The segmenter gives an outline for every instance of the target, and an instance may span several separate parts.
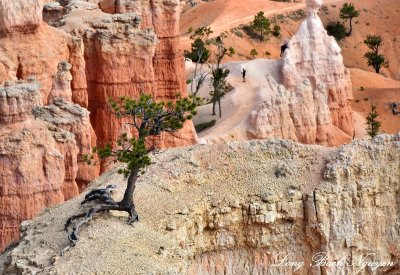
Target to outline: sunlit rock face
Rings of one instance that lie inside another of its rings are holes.
[[[247,135],[251,138],[266,138],[275,137],[293,140],[309,144],[315,143],[330,146],[336,146],[350,140],[354,134],[354,129],[350,101],[352,97],[352,87],[349,70],[344,66],[340,48],[334,38],[327,34],[317,13],[322,4],[322,0],[309,0],[307,3],[308,17],[301,25],[299,30],[290,40],[282,58],[282,84],[278,83],[271,75],[267,75],[268,91],[263,97],[263,102],[254,110],[250,114],[246,122]]]
[[[352,112],[350,104],[352,97],[352,88],[349,70],[344,66],[340,48],[335,39],[327,34],[317,13],[322,4],[321,0],[307,0],[308,15],[307,18],[301,25],[299,30],[291,39],[288,44],[288,48],[285,52],[283,58],[283,67],[282,71],[285,88],[291,92],[306,99],[310,104],[308,110],[302,114],[295,114],[296,110],[293,110],[292,117],[299,122],[295,125],[299,141],[307,143],[315,143],[330,144],[334,143],[335,133],[339,131],[353,137],[354,128],[352,118]],[[305,136],[299,133],[308,128],[310,133]],[[310,86],[312,96],[307,99],[307,93]]]
[[[303,275],[318,274],[334,275],[341,274],[400,274],[400,218],[398,214],[400,202],[400,135],[380,135],[373,139],[359,139],[338,148],[310,145],[275,139],[224,143],[166,150],[157,156],[157,161],[141,177],[135,193],[135,202],[141,221],[133,227],[125,223],[126,217],[113,211],[99,216],[80,230],[80,241],[61,258],[58,253],[69,243],[63,226],[68,217],[82,212],[83,194],[21,225],[22,239],[19,245],[9,253],[0,256],[0,267],[6,258],[5,274],[12,274],[41,272],[47,274],[72,274],[77,272],[115,274],[297,274]],[[123,197],[127,182],[115,170],[100,177],[89,188],[103,188],[111,182],[116,185],[114,199]],[[318,253],[325,261],[317,260]]]

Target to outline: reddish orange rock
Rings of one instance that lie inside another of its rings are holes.
[[[0,86],[0,252],[10,241],[18,239],[18,227],[22,221],[33,217],[45,208],[52,205],[63,201],[77,195],[79,190],[75,180],[78,168],[76,159],[78,152],[74,135],[39,119],[35,119],[32,114],[32,108],[39,103],[39,86],[36,82],[24,83],[13,83],[8,81],[5,86]]]
[[[94,4],[85,3],[66,5],[66,15],[64,15],[62,29],[69,33],[82,38],[85,50],[86,72],[88,87],[89,109],[91,113],[91,122],[96,133],[99,146],[115,142],[117,138],[125,129],[120,121],[110,112],[107,102],[108,98],[124,96],[138,97],[141,92],[150,93],[157,99],[174,99],[177,92],[186,95],[184,65],[183,57],[179,49],[179,1],[155,1],[152,5],[147,1],[126,2],[120,1],[118,6],[114,1],[100,1],[101,10]],[[188,122],[182,130],[174,135],[164,135],[161,142],[161,147],[182,146],[197,143],[197,137],[191,122]]]
[[[28,100],[31,94],[19,92],[17,96],[10,94],[0,99],[1,149],[10,160],[0,159],[1,172],[0,215],[0,251],[10,241],[18,237],[18,225],[22,220],[31,218],[46,207],[73,197],[99,175],[99,167],[86,165],[82,155],[88,153],[93,146],[115,141],[118,135],[126,130],[122,123],[111,114],[107,104],[108,97],[130,96],[135,98],[142,92],[151,93],[155,99],[174,99],[177,92],[186,95],[183,57],[179,50],[179,1],[119,1],[118,8],[113,1],[98,1],[106,13],[101,10],[97,4],[81,1],[62,1],[63,6],[56,2],[40,1],[5,0],[0,3],[0,85],[9,80],[18,81],[35,77],[40,85],[35,90],[38,96],[33,100]],[[193,144],[198,141],[192,123],[188,121],[182,131],[162,137],[160,146],[165,147]],[[42,2],[46,2],[43,17],[52,27],[42,22]],[[4,90],[11,91],[16,84],[11,84]],[[34,113],[37,119],[32,118],[32,108],[36,104]],[[20,169],[26,169],[26,173],[20,174]],[[28,163],[33,162],[32,167],[28,169]]]

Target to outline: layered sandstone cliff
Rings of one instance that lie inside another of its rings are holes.
[[[383,135],[371,140],[358,140],[337,149],[278,140],[239,142],[174,149],[170,149],[157,156],[156,162],[140,179],[136,189],[135,202],[141,221],[133,226],[125,224],[127,217],[116,213],[101,214],[80,231],[80,241],[61,258],[58,253],[68,244],[67,233],[62,230],[68,216],[82,212],[82,195],[64,204],[50,209],[42,215],[21,225],[22,239],[19,245],[0,258],[6,273],[70,273],[234,274],[398,274],[400,270],[400,218],[398,214],[400,187],[400,134],[393,136]],[[122,196],[127,181],[112,170],[94,182],[91,188],[117,183],[116,200]],[[325,261],[313,259],[314,255],[327,255]]]
[[[121,122],[110,113],[107,103],[109,97],[131,96],[138,97],[140,93],[150,93],[158,100],[175,99],[177,91],[186,96],[184,78],[184,65],[182,56],[179,50],[179,1],[170,0],[153,2],[143,1],[96,1],[92,3],[81,1],[65,1],[63,9],[63,17],[58,20],[54,20],[55,15],[49,17],[49,23],[59,27],[75,37],[81,38],[84,44],[84,55],[86,63],[86,76],[88,85],[89,109],[91,113],[91,121],[97,136],[100,146],[110,142],[115,142],[120,133],[125,130]],[[191,123],[187,123],[183,129],[174,135],[165,135],[162,139],[160,146],[164,147],[179,146],[197,143],[196,135]],[[50,14],[58,13],[60,8],[55,8],[50,5],[48,9]]]
[[[38,114],[32,111],[34,107],[40,104],[39,84],[32,80],[28,83],[19,82],[15,83],[8,81],[5,86],[0,86],[0,202],[0,250],[4,249],[5,245],[12,241],[17,240],[19,235],[18,227],[22,221],[33,217],[45,208],[52,205],[63,201],[79,194],[77,185],[75,181],[78,169],[77,160],[78,151],[74,135],[55,126],[33,117]]]
[[[123,5],[127,8],[107,12],[128,14],[108,14],[99,9],[100,1],[15,1],[7,0],[0,3],[0,84],[10,80],[26,80],[33,75],[40,84],[35,117],[69,133],[68,140],[72,137],[74,141],[56,143],[64,160],[57,176],[64,181],[62,198],[54,191],[54,197],[48,192],[48,202],[34,207],[22,199],[14,208],[1,210],[0,214],[7,225],[12,224],[8,237],[0,237],[0,252],[7,243],[18,235],[17,225],[24,217],[29,218],[45,207],[72,197],[85,189],[88,183],[99,175],[99,166],[90,166],[85,163],[83,155],[91,151],[93,146],[115,141],[116,137],[127,128],[109,112],[107,101],[109,97],[128,96],[138,96],[140,92],[151,93],[156,99],[173,99],[183,86],[183,61],[178,49],[178,36],[179,4],[172,1],[149,2],[145,1],[128,1]],[[192,124],[188,123],[183,130],[175,134],[163,137],[161,146],[178,146],[196,143],[196,136]],[[1,194],[2,198],[10,202],[20,194],[22,198],[25,194],[19,189],[11,197],[7,193]],[[8,133],[14,129],[14,122],[4,125],[0,130],[1,134]],[[5,211],[17,211],[21,208],[21,214],[16,220]],[[29,108],[19,113],[20,117],[31,116]],[[14,120],[6,111],[0,120]],[[44,18],[52,27],[42,21],[42,2],[46,2],[44,6]],[[18,183],[2,181],[0,185],[13,186]],[[36,136],[44,139],[37,142],[48,142],[47,136]],[[12,175],[14,170],[8,168],[4,173]]]
[[[0,132],[4,140],[3,147],[7,156],[2,162],[4,176],[0,182],[5,191],[1,193],[2,206],[0,212],[2,219],[1,231],[5,233],[0,238],[0,252],[7,244],[19,238],[18,226],[20,222],[37,214],[48,206],[61,202],[79,194],[79,189],[83,190],[88,183],[99,175],[99,167],[90,167],[83,162],[83,154],[88,153],[96,143],[96,138],[89,121],[89,112],[71,113],[72,121],[66,121],[59,112],[55,112],[52,124],[46,123],[40,120],[44,105],[51,104],[63,100],[67,106],[73,107],[72,100],[78,98],[78,103],[87,106],[85,71],[81,69],[84,59],[80,41],[66,33],[50,27],[41,21],[42,15],[42,1],[3,1],[0,7],[2,18],[0,46],[2,50],[0,54],[0,83],[6,83],[4,89],[8,95],[4,97],[4,110],[0,119],[9,121],[1,126]],[[26,97],[20,86],[26,84],[12,84],[12,80],[17,82],[34,78],[39,82],[35,91],[35,100]],[[13,142],[15,135],[25,137],[17,142]],[[9,91],[16,91],[17,97]],[[13,159],[12,166],[7,159]],[[37,118],[33,121],[32,114]],[[18,171],[24,171],[20,175]]]

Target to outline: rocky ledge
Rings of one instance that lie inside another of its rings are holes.
[[[339,148],[328,148],[315,145],[303,145],[289,141],[267,140],[210,145],[201,145],[164,151],[155,158],[156,164],[152,165],[139,180],[135,198],[141,221],[131,226],[126,224],[127,217],[115,212],[101,214],[82,229],[79,243],[60,257],[60,251],[69,243],[63,225],[68,217],[83,210],[80,204],[83,194],[63,204],[48,209],[38,217],[21,224],[21,241],[16,247],[8,249],[0,258],[0,268],[7,274],[70,274],[74,273],[153,274],[356,274],[400,274],[400,134],[394,135],[381,135],[372,140],[356,140]],[[125,180],[114,171],[110,171],[91,184],[88,191],[112,183],[117,185],[116,198],[122,196]],[[327,262],[317,266],[313,257],[317,253],[327,253]],[[283,257],[288,254],[292,266],[284,266]]]

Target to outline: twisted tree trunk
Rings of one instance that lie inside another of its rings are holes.
[[[137,168],[133,168],[131,171],[127,181],[127,187],[125,191],[124,196],[121,202],[122,203],[130,204],[129,203],[133,204],[133,196],[136,185],[136,182],[138,177],[139,169]]]

